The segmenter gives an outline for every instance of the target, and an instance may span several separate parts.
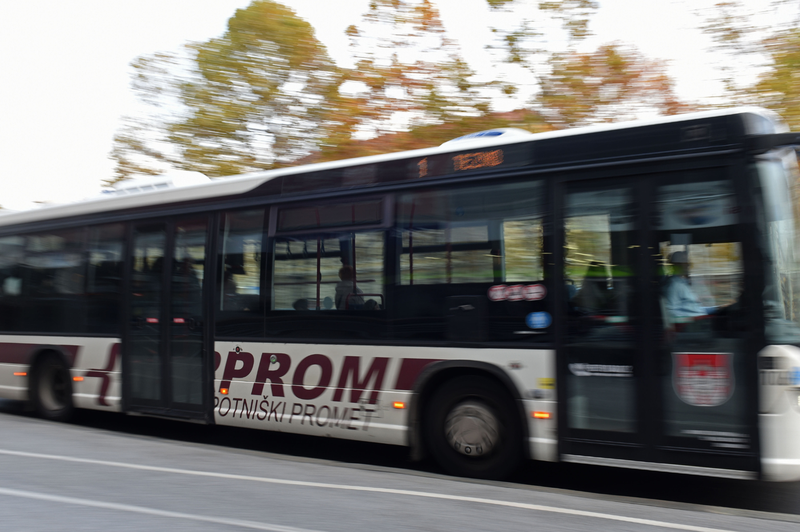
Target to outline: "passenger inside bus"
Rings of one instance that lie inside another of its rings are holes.
[[[609,298],[608,289],[608,276],[605,265],[598,261],[592,261],[587,269],[585,276],[580,288],[577,293],[574,300],[576,307],[588,311],[596,311],[605,308]]]
[[[340,282],[336,283],[335,302],[337,310],[349,310],[362,308],[364,304],[363,298],[358,294],[364,293],[355,284],[354,276],[354,271],[351,266],[345,265],[339,271]]]
[[[701,304],[698,296],[692,287],[689,277],[689,265],[687,251],[677,251],[672,254],[669,260],[673,267],[673,274],[668,278],[665,293],[665,307],[673,317],[694,317],[711,315],[717,307],[706,307]]]

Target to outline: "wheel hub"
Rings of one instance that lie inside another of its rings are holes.
[[[500,440],[499,423],[494,413],[484,404],[473,401],[469,401],[458,404],[445,418],[445,432],[447,441],[453,449],[464,455],[477,458],[490,454]]]

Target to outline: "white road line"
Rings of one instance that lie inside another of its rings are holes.
[[[21,490],[0,488],[0,495],[40,500],[51,502],[92,507],[104,509],[137,513],[163,517],[183,519],[225,525],[227,531],[230,526],[275,532],[317,532],[311,530],[292,527],[227,518],[218,518],[156,509],[138,506],[90,500],[86,499],[52,495]]]
[[[65,456],[34,453],[0,449],[0,455],[6,455],[80,463],[139,470],[195,476],[304,487],[378,493],[473,503],[593,518],[694,532],[733,532],[723,529],[704,527],[609,514],[525,503],[409,490],[300,481],[232,474],[123,463]]]

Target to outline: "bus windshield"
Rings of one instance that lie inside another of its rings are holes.
[[[765,330],[768,342],[774,344],[800,344],[800,174],[797,157],[794,150],[784,149],[771,152],[756,163],[764,194],[765,210],[761,229],[765,239],[768,264],[765,274],[764,306]]]

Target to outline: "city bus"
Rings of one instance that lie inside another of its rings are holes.
[[[81,408],[409,447],[411,459],[431,459],[450,475],[504,479],[524,460],[578,463],[732,478],[789,481],[800,479],[800,184],[795,147],[800,138],[764,109],[745,108],[533,134],[512,129],[474,133],[433,148],[273,170],[182,185],[158,177],[124,182],[99,198],[0,216],[0,397],[27,402],[45,419],[64,420]]]

